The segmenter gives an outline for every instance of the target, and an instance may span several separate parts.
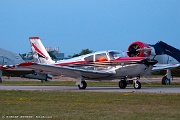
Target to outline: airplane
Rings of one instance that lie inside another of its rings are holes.
[[[18,67],[26,68],[31,69],[42,72],[42,73],[46,73],[54,75],[62,75],[78,79],[77,80],[75,85],[78,85],[79,89],[86,89],[87,85],[86,81],[84,80],[98,80],[96,81],[107,80],[120,79],[119,84],[119,88],[124,89],[126,88],[127,84],[133,84],[134,89],[140,89],[142,84],[138,81],[142,75],[146,74],[150,71],[151,71],[152,66],[158,62],[156,60],[152,60],[146,57],[129,57],[122,52],[116,50],[112,50],[100,51],[76,57],[65,60],[57,61],[53,61],[47,52],[41,41],[39,37],[30,37],[29,39],[31,44],[31,48],[33,56],[35,62],[27,62],[19,64]]]
[[[157,60],[159,62],[153,66],[152,70],[152,74],[161,74],[165,75],[162,79],[162,85],[170,85],[171,80],[171,76],[175,76],[180,77],[180,50],[173,47],[162,41],[160,41],[155,44],[149,44],[139,41],[137,41],[130,44],[127,51],[127,55],[130,57],[148,57],[151,59]],[[139,51],[139,49],[145,49],[145,51]]]
[[[50,81],[52,79],[52,75],[42,73],[34,71],[35,70],[32,70],[24,68],[19,68],[15,67],[15,65],[20,63],[25,62],[20,56],[20,55],[17,54],[4,49],[0,48],[0,83],[2,83],[2,76],[15,77],[20,77],[32,79],[36,79],[44,81]]]

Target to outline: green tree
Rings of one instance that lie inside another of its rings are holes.
[[[79,54],[75,54],[71,57],[78,57],[79,56],[88,54],[94,52],[92,50],[86,49],[82,49],[80,53]]]

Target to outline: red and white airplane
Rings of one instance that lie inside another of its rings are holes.
[[[173,47],[161,41],[160,41],[153,45],[145,43],[138,41],[134,42],[128,47],[128,50],[127,55],[130,57],[149,57],[150,59],[154,59],[158,61],[158,63],[154,65],[152,69],[152,73],[157,74],[166,74],[162,79],[162,84],[165,85],[169,85],[170,83],[171,76],[175,76],[180,77],[180,73],[179,75],[180,69],[180,50]]]
[[[104,80],[121,79],[119,82],[119,87],[123,89],[126,88],[126,87],[128,83],[132,83],[135,89],[140,89],[141,87],[141,83],[137,80],[141,77],[139,76],[146,74],[151,71],[153,65],[157,63],[157,61],[153,60],[148,59],[150,58],[144,57],[129,57],[125,54],[122,52],[114,50],[101,51],[69,59],[65,60],[58,61],[56,62],[51,59],[45,48],[38,37],[30,37],[31,49],[32,49],[33,57],[35,62],[26,62],[18,65],[18,67],[23,67],[35,70],[44,73],[48,73],[54,75],[63,75],[78,79],[77,80],[76,85],[78,85],[79,89],[86,89],[87,85],[88,84],[84,81],[87,80]],[[137,79],[132,79],[132,78],[136,78]],[[128,79],[131,78],[131,80]]]

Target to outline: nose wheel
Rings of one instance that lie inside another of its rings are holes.
[[[137,89],[141,89],[141,83],[139,81],[135,81],[133,84],[134,88]]]
[[[119,81],[119,88],[121,89],[125,89],[127,86],[127,84],[133,84],[133,87],[136,89],[141,89],[141,84],[138,80],[141,78],[139,77],[138,77],[134,80],[127,80],[127,78],[123,79]]]

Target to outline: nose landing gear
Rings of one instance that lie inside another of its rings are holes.
[[[139,77],[138,77],[134,80],[127,80],[127,78],[123,78],[125,79],[119,81],[119,88],[121,89],[125,89],[127,86],[127,84],[133,84],[133,87],[136,89],[141,89],[141,84],[138,80],[141,78]]]

